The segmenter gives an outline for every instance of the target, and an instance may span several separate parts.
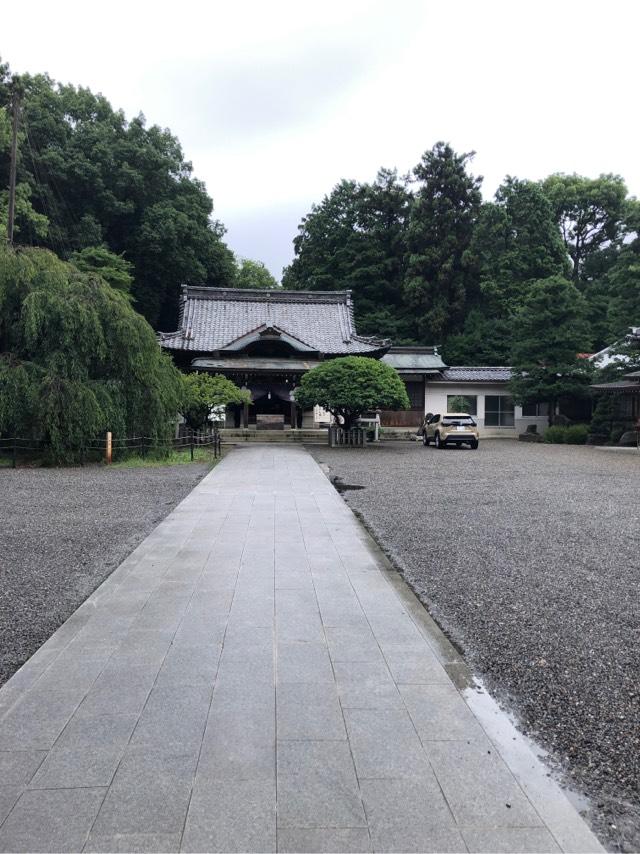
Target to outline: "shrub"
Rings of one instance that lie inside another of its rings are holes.
[[[589,430],[588,425],[577,424],[566,428],[565,441],[567,444],[582,445],[586,443]]]
[[[547,443],[560,444],[565,443],[566,439],[567,428],[562,426],[551,426],[544,432],[544,441]]]
[[[348,430],[365,411],[380,409],[408,409],[410,405],[405,386],[397,372],[390,366],[373,358],[351,356],[328,360],[303,375],[300,385],[296,391],[296,400],[302,407],[310,407],[317,404],[329,411]]]

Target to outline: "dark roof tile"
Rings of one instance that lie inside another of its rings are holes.
[[[447,381],[462,382],[479,382],[490,383],[494,382],[499,383],[507,382],[511,379],[512,373],[512,368],[503,366],[487,367],[477,367],[461,366],[459,367],[450,367],[442,371],[443,379]]]
[[[222,289],[196,286],[183,286],[179,330],[171,333],[160,333],[159,338],[162,348],[204,353],[222,350],[229,344],[265,324],[279,329],[320,352],[333,355],[370,354],[385,352],[390,345],[390,340],[364,337],[356,334],[350,291],[326,292],[266,290]]]

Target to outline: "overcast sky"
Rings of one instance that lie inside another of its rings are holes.
[[[17,72],[48,72],[53,78],[98,90],[129,116],[143,112],[149,122],[169,127],[179,138],[188,159],[214,199],[216,216],[226,224],[228,245],[239,255],[264,261],[277,278],[292,256],[292,241],[301,217],[342,178],[371,180],[381,165],[408,171],[437,140],[447,140],[459,151],[476,150],[473,171],[484,176],[484,196],[490,197],[506,173],[535,180],[557,170],[595,176],[602,172],[621,173],[634,195],[640,195],[640,161],[638,151],[637,60],[640,6],[635,0],[467,0],[307,1],[297,0],[178,2],[35,0],[28,4],[3,4],[0,55]]]

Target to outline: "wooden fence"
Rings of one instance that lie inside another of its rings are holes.
[[[145,457],[150,453],[157,451],[164,452],[188,450],[193,461],[195,449],[208,447],[212,450],[215,459],[221,454],[221,436],[219,430],[215,429],[203,433],[188,431],[172,439],[159,439],[155,437],[118,437],[108,433],[101,437],[97,437],[80,446],[68,448],[69,456],[81,464],[103,460],[108,463],[136,454]],[[46,456],[51,447],[46,441],[20,437],[0,437],[0,456],[11,459],[12,468],[16,467],[18,462]]]

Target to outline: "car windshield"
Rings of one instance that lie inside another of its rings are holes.
[[[454,426],[475,426],[475,421],[469,416],[445,416],[442,421],[443,425]]]

